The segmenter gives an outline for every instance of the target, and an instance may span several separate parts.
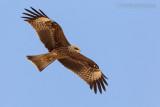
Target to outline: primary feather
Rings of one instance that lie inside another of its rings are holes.
[[[50,52],[55,48],[62,46],[66,46],[70,45],[66,38],[65,37],[61,27],[54,21],[53,21],[46,15],[40,10],[40,12],[39,12],[33,8],[31,6],[32,11],[27,9],[24,9],[30,13],[22,13],[24,14],[28,16],[29,17],[21,17],[26,19],[24,20],[27,21],[35,30],[41,41],[45,46],[48,50]]]

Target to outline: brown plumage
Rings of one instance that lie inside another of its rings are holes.
[[[50,52],[45,54],[32,56],[27,56],[28,60],[29,60],[37,67],[39,71],[41,71],[45,68],[51,63],[57,59],[61,64],[72,71],[80,77],[86,82],[90,85],[90,89],[94,88],[94,92],[97,93],[97,86],[101,94],[102,92],[102,88],[105,92],[106,90],[105,85],[109,86],[105,79],[107,79],[107,78],[100,70],[98,66],[95,62],[79,53],[80,51],[81,50],[77,47],[70,44],[65,37],[61,27],[56,22],[51,20],[46,14],[39,9],[39,11],[38,11],[31,7],[32,11],[27,9],[24,9],[30,13],[22,13],[28,17],[21,17],[23,18],[34,28],[41,41],[45,46],[48,50]]]

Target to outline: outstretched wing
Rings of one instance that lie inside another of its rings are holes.
[[[58,60],[60,63],[64,65],[64,66],[72,71],[80,77],[86,82],[90,85],[90,89],[94,88],[94,92],[97,93],[97,85],[98,87],[98,88],[101,94],[102,94],[102,87],[104,91],[106,91],[104,83],[105,84],[108,86],[108,84],[105,79],[106,78],[107,80],[107,78],[100,70],[97,64],[88,58],[84,56],[79,53],[75,55],[74,56],[61,59]]]
[[[55,48],[61,46],[66,46],[70,45],[66,38],[65,37],[61,27],[55,22],[50,19],[46,14],[39,9],[39,12],[33,8],[31,6],[32,11],[31,11],[27,9],[25,9],[25,10],[30,13],[22,13],[28,16],[26,17],[21,17],[26,19],[23,21],[26,21],[31,24],[31,25],[35,30],[39,37],[41,41],[49,51],[49,52],[53,50]]]

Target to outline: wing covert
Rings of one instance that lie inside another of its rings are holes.
[[[97,93],[97,86],[98,88],[100,93],[102,94],[102,87],[104,91],[106,91],[105,84],[108,86],[108,84],[105,79],[107,79],[107,77],[101,72],[96,63],[91,60],[88,58],[80,54],[76,54],[76,55],[71,57],[60,59],[58,61],[67,68],[74,72],[76,74],[80,77],[86,82],[90,85],[90,89],[94,88],[94,92]]]
[[[64,35],[62,28],[55,22],[50,19],[43,11],[39,9],[39,12],[33,8],[31,6],[32,11],[27,9],[24,9],[29,13],[22,13],[28,17],[21,17],[26,19],[23,21],[26,21],[31,24],[31,25],[35,30],[41,41],[45,46],[48,50],[49,52],[53,50],[53,49],[63,45],[64,46],[70,45],[65,36]]]

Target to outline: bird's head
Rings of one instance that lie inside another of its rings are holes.
[[[67,48],[72,52],[80,53],[78,52],[80,52],[80,48],[79,48],[76,46],[71,45]]]

